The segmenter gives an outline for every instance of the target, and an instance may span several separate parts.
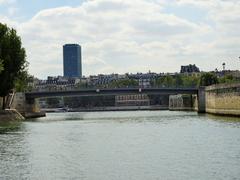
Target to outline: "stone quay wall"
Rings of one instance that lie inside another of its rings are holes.
[[[35,101],[31,103],[32,104],[27,103],[24,93],[16,93],[12,105],[11,109],[15,109],[20,113],[26,118],[32,118],[43,117],[45,116],[45,112],[42,112],[39,107],[37,100],[33,100]]]
[[[220,84],[204,87],[206,88],[199,89],[199,95],[174,95],[170,96],[169,101],[169,109],[172,110],[192,110],[204,113],[204,112],[218,115],[235,116],[240,116],[240,83],[236,83],[238,84]],[[201,109],[198,108],[200,107]]]
[[[205,98],[206,104],[206,112],[209,113],[221,115],[225,115],[240,116],[240,83],[236,83],[238,84],[221,84],[209,86],[205,88],[205,92],[206,100]]]
[[[11,109],[7,110],[0,110],[0,122],[2,122],[7,121],[5,122],[12,121],[17,121],[15,120],[19,121],[24,120],[24,117],[17,111],[13,109],[9,110]]]

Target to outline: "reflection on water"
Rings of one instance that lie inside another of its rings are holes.
[[[0,121],[0,134],[7,133],[5,132],[17,131],[19,130],[21,123],[20,121],[14,121],[6,122]]]
[[[227,123],[239,124],[240,122],[240,117],[235,117],[223,116],[219,116],[208,114],[205,115],[210,119],[213,120],[220,122]]]
[[[239,118],[230,118],[205,115],[199,115],[194,112],[145,111],[134,111],[132,112],[98,112],[80,113],[50,114],[46,117],[35,120],[20,123],[13,129],[5,128],[4,133],[0,134],[0,179],[80,179],[93,180],[97,179],[112,180],[139,179],[137,180],[156,179],[178,179],[182,180],[191,179],[207,179],[216,180],[220,179],[229,180],[239,179],[240,175],[240,122]],[[4,130],[4,126],[0,125]]]

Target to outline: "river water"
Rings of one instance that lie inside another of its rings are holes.
[[[49,180],[62,179],[103,180],[197,180],[236,180],[240,179],[240,119],[234,118],[228,118],[205,115],[199,115],[194,112],[145,111],[135,111],[131,112],[99,112],[47,114],[47,117],[21,123],[17,124],[15,128],[9,128],[5,131],[1,130],[0,137],[0,180],[10,179]]]

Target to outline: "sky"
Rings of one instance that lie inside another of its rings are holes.
[[[45,78],[51,76],[63,75],[63,54],[62,45],[69,43],[79,43],[82,47],[83,75],[87,76],[92,75],[118,73],[122,74],[127,73],[148,72],[149,70],[153,72],[180,72],[180,65],[196,64],[203,71],[208,71],[217,69],[221,70],[223,61],[226,63],[226,69],[240,70],[240,0],[40,0],[0,0],[0,22],[16,29],[18,33],[22,38],[23,46],[26,50],[29,67],[29,72],[36,77],[41,78]]]

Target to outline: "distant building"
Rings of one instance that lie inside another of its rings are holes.
[[[64,77],[82,77],[82,59],[81,50],[81,46],[77,44],[67,44],[63,46],[63,55],[64,73]]]
[[[81,80],[80,78],[76,78],[62,77],[60,76],[56,77],[52,77],[50,76],[46,79],[48,80],[38,80],[34,81],[32,88],[32,91],[57,91],[74,90],[76,88],[78,83],[82,81]]]
[[[198,67],[194,64],[193,65],[191,64],[186,66],[181,66],[180,74],[181,73],[199,73],[200,71]]]
[[[149,78],[144,79],[140,78],[138,82],[139,82],[139,87],[146,88],[150,88],[151,86],[151,79]]]
[[[149,95],[143,94],[140,94],[136,95],[119,95],[115,96],[115,106],[149,106],[150,104],[150,100],[148,96]]]

